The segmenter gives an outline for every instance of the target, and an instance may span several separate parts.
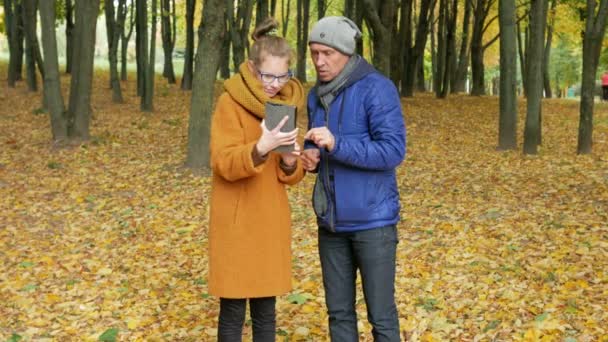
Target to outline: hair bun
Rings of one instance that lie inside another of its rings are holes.
[[[278,22],[272,17],[268,17],[257,26],[251,36],[254,41],[261,39],[267,36],[278,36],[278,32],[277,30],[278,26]]]

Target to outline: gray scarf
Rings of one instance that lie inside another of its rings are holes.
[[[331,105],[337,94],[345,84],[346,84],[361,58],[359,55],[352,55],[349,60],[341,72],[332,80],[328,82],[317,82],[317,93],[323,105],[327,108]]]

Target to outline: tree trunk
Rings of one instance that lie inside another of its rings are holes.
[[[40,13],[42,40],[45,67],[46,73],[45,73],[43,86],[48,108],[50,112],[50,118],[53,140],[58,141],[67,139],[68,135],[68,126],[65,114],[65,108],[61,89],[57,51],[57,46],[55,30],[55,10],[56,0],[46,0],[40,2]]]
[[[188,144],[186,166],[193,168],[204,168],[208,169],[210,165],[209,150],[210,126],[214,99],[215,77],[218,68],[223,36],[227,32],[224,23],[226,4],[224,0],[207,0],[203,8],[202,33],[202,38],[199,44],[196,59],[196,69],[191,102],[188,137]]]
[[[305,83],[307,78],[306,75],[306,67],[308,44],[307,45],[308,37],[308,33],[309,29],[308,26],[310,14],[310,0],[297,0],[298,5],[297,18],[297,55],[296,76],[301,82]]]
[[[544,50],[543,67],[542,74],[543,72],[543,81],[545,93],[545,98],[552,98],[552,92],[550,80],[550,60],[553,32],[555,7],[557,3],[557,0],[551,0],[551,16],[550,23],[547,27],[547,35],[546,42]]]
[[[16,10],[17,4],[12,1],[14,0],[4,0],[3,3],[4,7],[5,23],[6,31],[9,48],[9,59],[8,76],[7,80],[8,82],[8,86],[14,88],[17,80],[16,74],[17,72],[16,68],[17,52],[17,32],[18,28],[17,23],[16,16],[20,16],[20,14],[16,14]]]
[[[421,92],[425,92],[431,87],[430,84],[427,88],[425,73],[424,62],[424,58],[420,58],[417,63],[416,66],[416,73],[415,77],[416,87],[416,91]]]
[[[373,65],[383,74],[390,78],[391,74],[391,51],[393,27],[394,23],[393,16],[396,6],[395,0],[362,0],[365,7],[364,15],[369,28],[371,29],[371,33],[373,44]]]
[[[327,6],[325,0],[318,0],[317,3],[317,7],[318,13],[317,14],[318,19],[325,17],[326,9],[327,11]]]
[[[268,0],[257,0],[256,13],[256,26],[257,26],[264,20],[269,16],[269,7]]]
[[[516,24],[516,7],[515,0],[499,0],[499,20],[501,36],[500,37],[500,88],[499,103],[500,107],[499,124],[499,133],[498,150],[509,150],[516,149],[517,145],[517,100],[516,87],[517,79],[516,75],[517,67],[516,59],[512,57],[516,54],[516,37],[517,33]]]
[[[288,27],[290,15],[290,9],[291,0],[287,0],[286,7],[285,4],[285,0],[282,0],[281,4],[282,14],[282,36],[285,37],[287,36]]]
[[[155,62],[157,19],[157,4],[158,0],[152,0],[152,6],[151,12],[152,18],[152,23],[150,35],[149,50],[149,59],[147,60],[145,82],[144,94],[141,99],[141,110],[145,112],[152,112],[154,109],[153,102],[155,78]],[[146,43],[146,48],[148,47],[148,43]]]
[[[137,95],[143,98],[145,92],[145,88],[148,62],[148,53],[147,16],[147,0],[136,0],[136,49],[137,71]]]
[[[277,0],[271,0],[270,7],[270,15],[271,17],[275,17],[276,16],[276,12]]]
[[[520,24],[518,21],[516,25],[517,33],[517,39],[519,56],[522,85],[524,96],[527,97],[527,87],[526,58],[526,52],[524,48],[524,44],[522,41],[522,36]],[[527,45],[527,38],[526,43]]]
[[[230,67],[230,57],[231,39],[231,35],[229,31],[224,36],[224,40],[222,44],[222,48],[220,60],[220,64],[219,71],[222,79],[227,79],[231,76]],[[226,10],[226,24],[233,19]]]
[[[445,97],[445,93],[443,91],[443,81],[446,71],[447,41],[447,25],[446,25],[448,14],[448,0],[440,0],[439,5],[439,13],[436,38],[437,50],[434,60],[435,65],[434,69],[433,84],[433,90],[435,93],[437,98],[441,98]]]
[[[476,0],[471,47],[471,58],[472,80],[472,86],[471,95],[485,95],[484,65],[483,58],[484,60],[483,39],[483,29],[487,13],[485,10],[486,4],[486,0]]]
[[[30,91],[37,91],[37,84],[36,67],[37,65],[41,75],[44,78],[44,73],[42,57],[36,33],[37,21],[37,14],[38,0],[22,0],[23,8],[23,19],[25,36],[26,48],[27,82]]]
[[[70,89],[70,96],[68,110],[68,135],[73,139],[83,139],[85,140],[89,138],[89,128],[91,113],[90,103],[94,62],[95,37],[97,18],[99,7],[99,0],[91,0],[89,1],[80,1],[76,2],[75,15],[74,51]]]
[[[125,34],[126,31],[123,24],[123,31],[121,34],[121,80],[126,82],[127,78],[127,54],[128,44],[130,40],[135,24],[134,5],[132,0],[129,5],[129,9],[130,13],[129,18],[129,29],[127,34]],[[127,8],[126,3],[119,9],[122,13],[121,15],[125,17],[124,23],[126,23],[126,18]]]
[[[465,11],[463,21],[463,29],[461,37],[461,42],[457,66],[454,75],[454,81],[452,87],[452,91],[453,93],[466,91],[466,84],[470,54],[469,56],[470,49],[469,36],[470,20],[472,9],[471,4],[472,0],[465,0]]]
[[[421,78],[423,90],[424,92],[424,74],[423,65],[424,51],[429,33],[430,25],[430,19],[436,3],[434,0],[421,0],[420,9],[417,28],[416,29],[414,45],[408,53],[404,54],[404,63],[401,92],[402,96],[409,97],[413,96],[415,83],[417,78]],[[422,79],[418,73],[422,67]]]
[[[23,17],[23,12],[24,10],[21,1],[17,1],[15,4],[13,17],[14,15],[13,25],[15,26],[13,31],[15,34],[15,55],[13,72],[14,80],[19,81],[23,79],[22,76],[23,67],[25,54],[24,55],[25,50],[24,45],[25,41],[25,37]]]
[[[606,22],[608,14],[608,0],[600,0],[599,7],[596,15],[596,8],[599,6],[595,0],[587,0],[585,31],[583,37],[583,63],[581,96],[577,154],[588,154],[592,152],[593,138],[592,140],[595,84],[595,77],[597,70],[602,43],[606,29]]]
[[[437,38],[435,24],[437,21],[435,18],[435,12],[432,12],[430,19],[430,44],[431,66],[431,77],[430,81],[431,87],[431,91],[435,92],[438,87],[439,80],[438,79],[438,59],[437,57],[438,53],[437,42]],[[421,61],[424,62],[424,59]],[[437,32],[439,31],[437,28]]]
[[[112,99],[114,103],[122,103],[123,101],[121,88],[118,71],[118,63],[117,56],[119,39],[122,33],[124,20],[121,16],[121,12],[120,8],[126,0],[120,0],[118,5],[120,9],[117,11],[118,18],[115,19],[115,14],[114,3],[111,1],[104,1],[106,22],[106,26],[108,29],[108,44],[109,48],[108,53],[110,72],[110,86],[112,90]]]
[[[542,64],[544,45],[544,32],[546,20],[546,10],[547,0],[532,0],[530,12],[530,44],[527,55],[528,94],[526,124],[524,134],[524,154],[536,154],[538,146],[540,143],[540,133],[541,127],[540,122],[540,118],[542,107],[542,93],[543,89],[542,78]]]
[[[406,72],[405,72],[412,57],[412,14],[413,0],[403,0],[401,4],[400,13],[400,22],[399,39],[400,43],[398,43],[401,47],[401,57],[400,94],[404,94]]]
[[[436,94],[437,98],[445,98],[449,91],[451,76],[455,67],[455,35],[457,15],[457,0],[455,0],[450,4],[450,0],[441,0],[440,7],[440,13],[438,35],[439,44],[438,53],[438,69]]]
[[[238,4],[236,16],[233,20],[228,22],[231,39],[233,55],[233,61],[236,72],[245,59],[245,51],[249,50],[247,33],[248,35],[253,9],[253,0],[241,0]],[[228,1],[227,9],[232,15],[234,11],[233,3]]]
[[[194,18],[195,6],[196,4],[195,0],[186,0],[186,47],[184,59],[184,66],[181,87],[182,90],[192,90],[193,70],[194,41]]]
[[[176,21],[175,0],[161,0],[161,32],[163,45],[164,59],[163,75],[167,80],[169,84],[176,84],[176,79],[173,64],[173,56],[172,56],[175,44],[176,36]]]
[[[363,33],[364,27],[363,29],[364,21],[364,7],[363,0],[355,0],[355,17],[354,21],[357,26]],[[356,41],[356,48],[357,54],[361,55],[362,57],[364,54],[364,48],[363,39],[360,39]]]
[[[65,29],[66,39],[66,73],[70,74],[72,69],[73,43],[74,20],[73,17],[74,7],[71,0],[65,0],[65,4],[66,8],[65,7],[66,25]]]
[[[398,90],[401,84],[401,79],[403,72],[403,43],[403,38],[400,32],[402,29],[400,25],[404,22],[399,20],[399,12],[395,11],[393,15],[393,30],[391,34],[392,41],[391,42],[391,79],[397,88]],[[409,1],[411,0],[405,0],[404,3]],[[407,4],[402,4],[403,7]]]

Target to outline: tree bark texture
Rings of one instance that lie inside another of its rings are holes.
[[[420,9],[416,31],[415,35],[414,44],[404,55],[404,64],[402,80],[401,95],[407,97],[413,96],[415,83],[416,79],[421,77],[417,76],[419,68],[423,66],[424,50],[429,32],[430,26],[430,19],[436,2],[433,0],[421,0]],[[424,77],[422,77],[422,82],[424,82]]]
[[[149,45],[149,57],[146,64],[145,73],[146,71],[144,93],[141,99],[141,110],[145,112],[152,112],[154,109],[153,103],[154,97],[155,71],[155,60],[156,42],[157,20],[157,10],[158,0],[151,0],[152,4],[151,13],[152,17],[151,30],[149,35],[150,39],[149,43],[147,41],[145,48],[148,48],[148,43]]]
[[[164,60],[163,75],[167,80],[169,84],[176,84],[176,79],[173,64],[173,51],[175,46],[176,36],[176,19],[175,0],[161,0],[161,29],[162,41],[164,56]]]
[[[89,128],[91,113],[90,103],[94,62],[95,37],[96,29],[97,17],[99,9],[99,0],[91,0],[89,1],[80,1],[76,2],[75,11],[75,26],[72,75],[70,87],[70,93],[68,111],[68,135],[73,139],[83,139],[85,140],[89,138]]]
[[[214,100],[215,76],[218,68],[222,42],[226,31],[224,23],[226,4],[224,0],[207,0],[203,8],[202,35],[198,48],[196,59],[196,69],[191,100],[186,166],[199,169],[208,169],[210,165],[209,150],[210,126]]]
[[[74,20],[73,16],[74,12],[74,6],[71,0],[65,0],[65,7],[66,25],[65,29],[66,39],[66,73],[70,74],[72,69],[72,54],[73,42]]]
[[[36,68],[37,66],[42,77],[44,77],[44,72],[42,56],[36,32],[37,22],[37,16],[38,0],[22,0],[23,8],[23,19],[26,47],[26,68],[27,66],[26,74],[28,87],[30,91],[37,91],[37,83]]]
[[[471,4],[473,0],[465,0],[465,10],[463,20],[463,26],[460,44],[457,67],[454,73],[454,77],[451,89],[452,93],[461,92],[465,92],[470,56],[470,23],[472,8]]]
[[[511,150],[517,148],[517,103],[516,82],[517,60],[513,57],[517,54],[516,38],[517,40],[516,17],[516,9],[515,0],[499,0],[499,22],[501,34],[500,39],[500,74],[499,105],[500,109],[499,120],[499,129],[498,150]]]
[[[549,22],[547,26],[546,42],[544,50],[543,69],[543,84],[546,98],[553,98],[550,79],[550,59],[552,44],[554,22],[555,8],[558,0],[551,0],[551,8],[549,13],[550,17]]]
[[[114,3],[111,1],[105,1],[104,4],[105,8],[106,26],[108,29],[107,36],[108,34],[108,45],[109,47],[108,54],[110,70],[110,86],[112,90],[112,99],[114,103],[122,103],[123,99],[122,94],[118,71],[118,61],[117,57],[119,40],[122,34],[124,20],[123,20],[120,8],[126,0],[120,0],[118,4],[119,10],[115,12]]]
[[[306,59],[308,47],[308,38],[310,11],[310,0],[297,0],[298,5],[297,18],[297,52],[296,75],[301,82],[306,82],[307,79],[306,74]]]
[[[364,15],[367,23],[372,32],[371,33],[373,45],[373,65],[383,74],[390,78],[391,74],[391,54],[392,38],[394,22],[393,14],[396,8],[395,0],[362,0],[365,7]]]
[[[57,50],[57,43],[55,29],[55,10],[56,0],[46,0],[40,2],[40,14],[42,41],[44,57],[45,71],[43,87],[47,102],[47,106],[50,113],[50,118],[53,141],[67,140],[68,136],[68,124],[65,114],[65,108],[61,88]]]
[[[126,3],[118,8],[121,13],[121,17],[125,17],[123,24],[123,31],[121,34],[121,80],[126,82],[127,78],[127,54],[128,44],[132,35],[135,24],[135,17],[134,10],[135,6],[132,1],[127,7]],[[126,28],[127,16],[127,12],[129,12],[129,25],[128,34]]]
[[[530,42],[527,55],[528,92],[526,124],[524,132],[524,154],[536,154],[538,146],[540,143],[540,129],[541,131],[540,119],[542,107],[542,93],[543,89],[542,78],[542,67],[546,18],[547,0],[532,0],[530,12]]]
[[[603,39],[605,35],[608,12],[608,0],[600,0],[599,9],[596,0],[587,0],[585,31],[583,37],[583,65],[581,95],[579,126],[577,150],[577,154],[588,154],[592,152],[593,117],[595,84],[595,78]]]
[[[193,71],[194,41],[194,16],[196,1],[194,0],[186,0],[186,47],[184,59],[183,74],[182,76],[181,87],[182,90],[192,90]]]

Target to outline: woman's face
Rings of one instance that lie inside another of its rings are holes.
[[[255,73],[262,84],[264,92],[270,97],[274,97],[287,83],[291,77],[291,73],[289,70],[289,57],[281,57],[270,55],[265,55],[261,64],[256,67],[253,62],[249,61],[250,70]]]

